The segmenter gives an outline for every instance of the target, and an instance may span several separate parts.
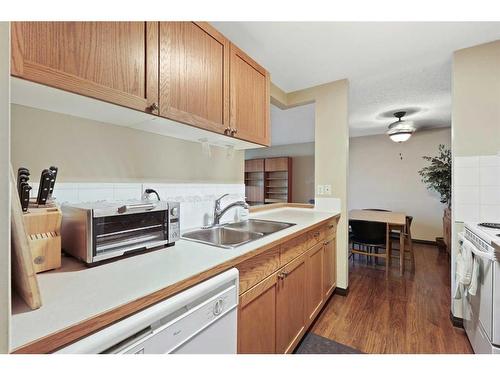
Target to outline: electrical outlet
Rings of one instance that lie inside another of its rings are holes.
[[[324,194],[327,195],[331,195],[332,191],[332,186],[329,184],[325,185],[324,186]]]
[[[324,195],[324,185],[318,185],[317,187],[317,191],[318,195]]]

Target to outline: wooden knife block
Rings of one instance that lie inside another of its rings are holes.
[[[62,267],[61,266],[61,242],[60,231],[62,219],[62,213],[60,208],[55,205],[51,207],[29,207],[28,213],[23,214],[23,218],[31,250],[33,263],[35,272],[38,273]]]

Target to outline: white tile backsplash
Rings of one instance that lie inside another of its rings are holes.
[[[454,167],[454,180],[455,186],[479,186],[479,166],[474,167]]]
[[[495,205],[500,204],[500,186],[480,186],[480,203],[483,204],[491,204]]]
[[[500,186],[500,166],[480,166],[479,169],[479,185],[482,186]]]
[[[475,222],[479,221],[480,216],[479,205],[475,204],[460,204],[456,203],[454,206],[455,214],[455,221],[459,221],[462,222],[467,221],[471,221]]]
[[[53,195],[59,203],[73,203],[104,200],[114,201],[133,200],[141,199],[143,191],[147,188],[155,189],[159,194],[162,200],[176,201],[180,202],[181,210],[181,231],[211,224],[213,219],[214,200],[224,194],[230,194],[221,201],[222,208],[232,202],[244,199],[245,193],[244,184],[213,184],[191,183],[173,183],[169,184],[153,183],[57,183]],[[227,213],[220,222],[232,221],[245,214],[242,209],[236,208]],[[38,183],[33,183],[32,196],[36,196],[38,189]]]
[[[483,166],[500,167],[500,155],[490,155],[486,156],[480,156],[479,159],[479,166],[481,167]]]
[[[480,208],[479,217],[480,215],[480,221],[489,222],[496,222],[500,221],[500,205],[481,205]]]
[[[455,186],[455,201],[461,204],[480,204],[480,186]]]
[[[455,157],[454,160],[454,167],[457,168],[468,168],[479,167],[479,163],[480,157],[478,156],[470,156],[466,157]]]
[[[500,155],[487,155],[483,156],[461,157],[454,157],[453,175],[453,204],[455,221],[461,222],[466,221],[500,221]]]

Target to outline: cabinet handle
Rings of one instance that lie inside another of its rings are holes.
[[[320,234],[320,232],[316,232],[315,234],[314,232],[314,236],[315,238],[319,236]]]
[[[237,129],[231,129],[231,136],[235,136],[233,135],[237,134]]]
[[[159,108],[156,102],[153,102],[149,107],[150,111],[157,111]]]
[[[331,223],[329,226],[328,224],[328,229],[333,229],[334,227],[333,223],[332,225]]]
[[[229,128],[225,128],[224,133],[226,135],[230,135],[231,131],[231,128],[227,127]]]
[[[284,272],[281,272],[277,275],[280,280],[282,280],[286,277],[288,276],[288,272],[282,271]]]
[[[332,240],[324,242],[324,244],[325,246],[329,244],[331,241]]]

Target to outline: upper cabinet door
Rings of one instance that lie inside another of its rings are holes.
[[[229,121],[229,43],[226,38],[207,23],[183,22],[160,22],[160,115],[178,121],[217,132],[223,133]]]
[[[158,22],[12,22],[12,58],[11,71],[12,75],[39,83],[146,112],[157,113],[158,93]]]
[[[268,72],[237,47],[231,44],[231,53],[230,82],[231,86],[230,97],[230,125],[233,135],[238,138],[252,142],[265,145],[269,145],[269,123],[270,109],[269,76]]]

